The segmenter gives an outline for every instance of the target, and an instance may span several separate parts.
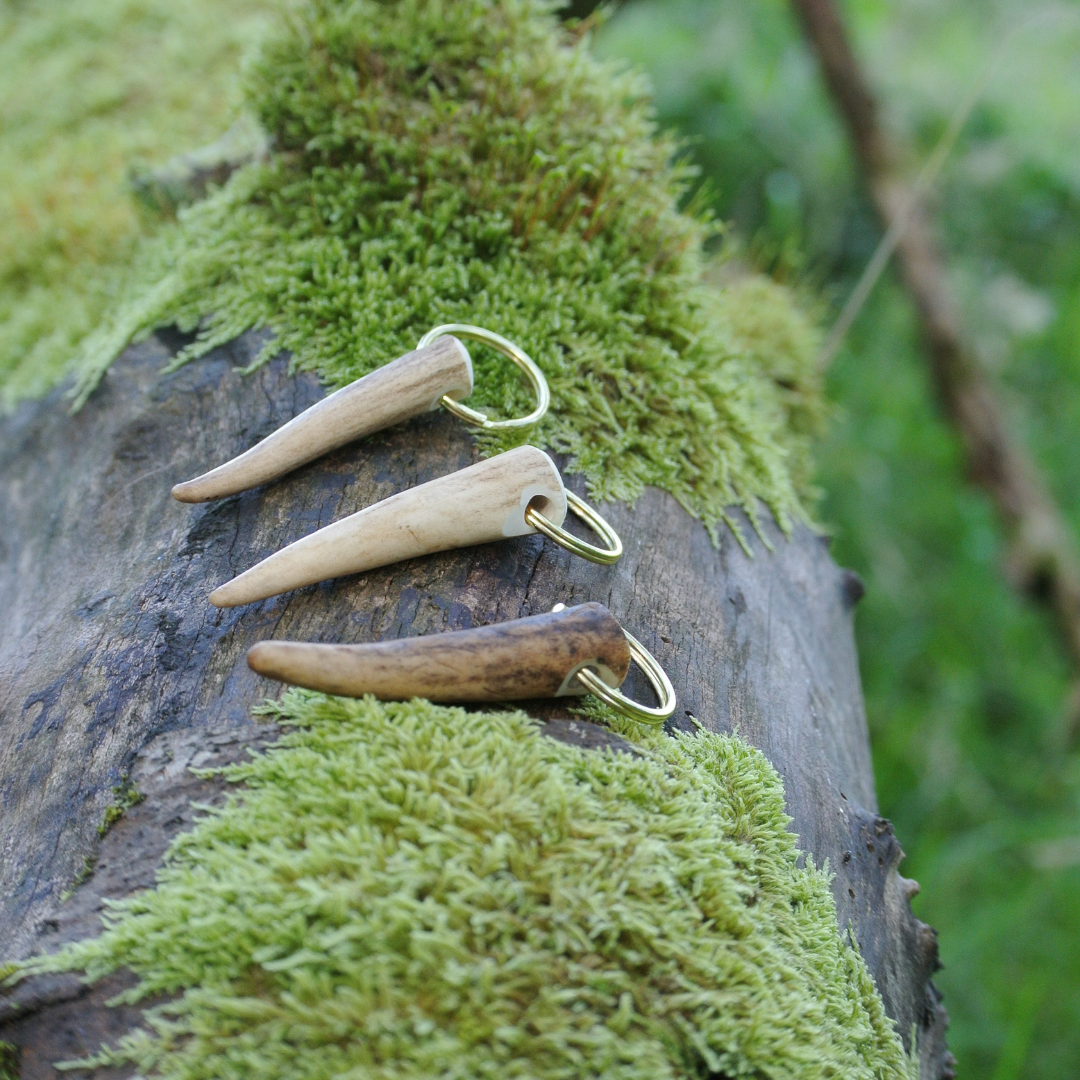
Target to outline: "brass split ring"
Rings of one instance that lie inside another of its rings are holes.
[[[567,507],[590,527],[608,546],[603,548],[592,545],[579,539],[560,526],[553,523],[531,504],[526,509],[524,515],[526,523],[567,550],[592,562],[609,565],[618,561],[623,553],[623,544],[617,533],[598,512],[571,491],[566,490]]]
[[[630,699],[603,681],[597,673],[585,667],[577,673],[577,679],[588,691],[627,717],[638,722],[655,726],[661,724],[673,714],[677,703],[674,689],[665,671],[648,650],[634,637],[624,629],[624,633],[630,646],[631,659],[636,662],[651,684],[659,700],[659,705],[655,708],[642,705]]]
[[[422,349],[441,336],[451,335],[485,344],[506,356],[522,370],[535,395],[537,403],[536,407],[528,416],[497,421],[489,419],[487,415],[462,404],[447,395],[443,395],[440,399],[442,406],[464,421],[486,430],[502,430],[526,427],[537,423],[547,413],[550,403],[550,391],[543,373],[531,358],[513,342],[493,332],[474,325],[453,323],[438,326],[427,332],[419,341],[416,349]]]
[[[648,679],[659,701],[659,705],[654,708],[636,703],[603,681],[595,671],[585,666],[575,676],[585,689],[627,717],[638,722],[654,726],[660,725],[674,713],[677,703],[676,694],[668,676],[660,664],[636,638],[623,628],[623,632],[630,647],[631,660],[636,663]],[[556,612],[565,609],[565,604],[559,603],[552,610]]]

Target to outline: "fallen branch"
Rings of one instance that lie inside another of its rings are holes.
[[[900,175],[901,153],[880,123],[878,106],[852,48],[835,0],[790,0],[817,58],[830,94],[844,122],[870,194],[884,228],[894,235],[901,280],[915,307],[926,346],[926,354],[942,408],[962,438],[970,478],[991,496],[1004,529],[1007,544],[1006,571],[1013,585],[1052,611],[1064,646],[1080,673],[1080,561],[1070,532],[1029,453],[1010,435],[997,389],[965,337],[956,301],[947,279],[945,261],[935,239],[922,193]],[[1075,734],[1079,697],[1074,691],[1071,723]]]

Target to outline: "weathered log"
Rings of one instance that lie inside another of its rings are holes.
[[[783,776],[792,824],[809,856],[832,867],[839,923],[851,929],[905,1042],[916,1029],[924,1078],[949,1076],[942,1009],[929,978],[938,962],[933,932],[914,919],[906,902],[915,887],[896,872],[902,853],[888,823],[878,817],[852,631],[852,610],[862,590],[856,576],[833,565],[823,541],[801,526],[789,542],[767,521],[771,551],[743,520],[754,558],[725,533],[718,548],[668,494],[648,489],[634,508],[616,504],[603,508],[626,543],[625,557],[613,567],[594,566],[536,535],[426,557],[317,585],[250,606],[219,610],[206,603],[207,589],[290,542],[383,497],[474,463],[477,454],[465,425],[438,411],[321,458],[275,483],[211,505],[183,506],[169,497],[170,484],[241,452],[323,396],[313,376],[290,377],[281,359],[244,378],[234,370],[254,358],[262,339],[250,334],[165,378],[158,371],[173,352],[163,334],[127,351],[80,414],[69,417],[59,393],[0,422],[0,788],[3,810],[0,875],[0,952],[13,959],[95,931],[101,897],[123,895],[150,882],[169,837],[191,821],[190,801],[212,796],[214,784],[190,777],[185,763],[265,736],[250,707],[279,688],[249,669],[243,655],[256,640],[378,641],[482,625],[547,611],[556,603],[601,602],[657,656],[672,678],[680,699],[674,726],[738,732],[764,751]],[[87,990],[72,979],[33,979],[0,999],[0,1038],[22,1047],[22,1077],[52,1076],[48,1062],[92,1050],[137,1016],[103,1007],[111,988]],[[621,743],[593,725],[566,720],[564,704],[529,703],[553,735],[589,746]],[[146,797],[101,839],[98,829],[118,787],[133,783]],[[96,868],[66,901],[63,896],[97,857]],[[644,700],[648,692],[632,672],[626,689]]]

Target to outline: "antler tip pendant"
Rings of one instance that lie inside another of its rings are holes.
[[[588,603],[556,612],[466,630],[358,645],[342,645],[269,641],[256,644],[247,653],[252,670],[279,680],[330,693],[352,696],[371,694],[383,700],[406,700],[419,696],[438,702],[494,702],[585,693],[573,676],[585,666],[594,666],[607,684],[617,688],[627,676],[631,657],[628,642],[617,620],[602,604]]]
[[[674,712],[677,700],[669,679],[655,659],[618,622],[602,604],[589,603],[479,628],[367,644],[343,645],[270,641],[254,645],[247,654],[250,668],[270,678],[332,694],[357,697],[370,694],[381,700],[407,700],[417,696],[436,702],[476,703],[559,697],[590,692],[637,721],[659,725]],[[639,664],[658,694],[659,707],[646,707],[626,698],[617,690],[628,674],[631,659]]]
[[[558,468],[546,453],[532,446],[523,446],[399,493],[309,535],[279,551],[211,593],[210,602],[219,607],[230,607],[253,602],[310,584],[438,552],[536,532],[527,519],[538,513],[555,526],[560,526],[567,514],[567,497]]]
[[[246,452],[202,475],[172,488],[173,497],[182,502],[195,503],[222,498],[267,483],[347,443],[439,407],[445,398],[454,401],[473,393],[473,370],[469,352],[457,338],[447,333],[338,390],[299,415]]]
[[[437,702],[496,702],[590,693],[641,723],[660,724],[675,711],[675,693],[660,664],[601,604],[591,603],[495,625],[427,637],[354,645],[264,641],[248,650],[249,667],[263,675],[316,690],[351,696],[370,694],[387,701],[422,697]],[[622,557],[623,545],[614,529],[590,506],[564,487],[558,467],[546,453],[528,444],[395,495],[302,538],[211,592],[210,602],[222,608],[261,600],[285,591],[425,555],[538,532],[573,553],[608,566]],[[468,324],[446,324],[429,331],[414,350],[325,398],[241,455],[203,475],[174,487],[173,496],[183,502],[199,502],[231,495],[270,481],[348,442],[441,406],[485,430],[531,427],[545,416],[551,396],[542,371],[517,345],[488,330]],[[459,336],[483,343],[510,358],[525,375],[537,399],[529,415],[496,421],[457,402],[473,390],[472,361]],[[641,668],[657,693],[658,707],[642,706],[619,693],[632,659]],[[604,541],[597,547],[561,528],[569,509]]]

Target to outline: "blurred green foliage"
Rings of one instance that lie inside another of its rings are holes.
[[[142,238],[156,230],[158,216],[142,212],[130,190],[132,174],[215,139],[236,119],[240,108],[239,74],[243,56],[258,39],[277,0],[232,0],[226,19],[218,0],[0,0],[0,409],[25,397],[43,394],[68,372],[78,344],[122,294],[126,268]]]
[[[1039,1080],[1080,1076],[1080,767],[1065,738],[1070,671],[1047,618],[1007,587],[1000,538],[991,505],[965,481],[959,443],[936,410],[911,309],[894,278],[878,286],[828,376],[838,413],[820,457],[821,517],[835,531],[834,556],[863,574],[868,587],[856,624],[883,812],[892,817],[909,856],[903,871],[923,883],[916,912],[939,929],[945,968],[937,977],[952,1018],[950,1041],[964,1077]],[[936,188],[935,201],[953,281],[981,356],[1002,383],[1012,424],[1042,463],[1057,500],[1080,532],[1080,124],[1080,6],[960,0],[848,0],[843,7],[890,127],[913,148],[912,172],[931,151],[954,110],[992,62],[989,84]],[[640,0],[623,5],[600,34],[600,50],[644,66],[654,81],[660,120],[682,132],[741,258],[772,271],[839,307],[880,237],[847,151],[845,139],[786,4],[773,0]]]

